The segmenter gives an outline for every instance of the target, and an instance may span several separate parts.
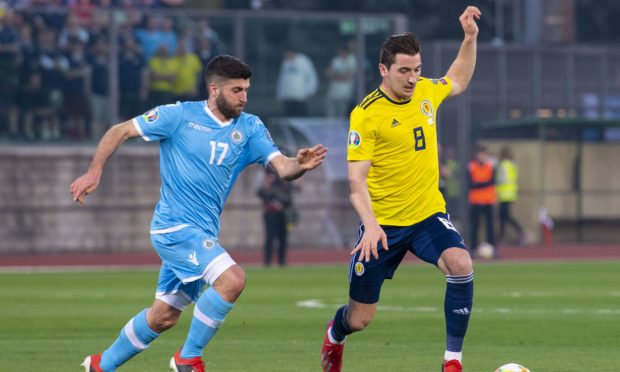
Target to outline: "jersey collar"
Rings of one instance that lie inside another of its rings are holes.
[[[394,104],[401,105],[407,104],[407,103],[411,102],[411,97],[409,100],[403,101],[395,101],[392,99],[379,87],[378,90],[382,96],[388,100],[390,102]]]
[[[232,124],[234,120],[235,119],[229,119],[231,120],[225,122],[221,121],[208,107],[207,102],[205,99],[204,109],[207,114],[217,123],[222,127],[226,127]]]

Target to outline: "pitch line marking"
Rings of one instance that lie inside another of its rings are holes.
[[[478,308],[474,307],[472,312],[479,313],[497,313],[501,314],[516,313],[554,313],[558,311],[553,309],[531,308],[521,308],[517,309],[503,308]],[[599,315],[620,315],[620,308],[616,309],[583,309],[568,308],[560,310],[562,313],[568,315],[586,313],[593,313]],[[376,310],[387,311],[410,312],[437,312],[443,310],[436,307],[416,307],[394,306],[378,306]],[[295,304],[298,307],[321,309],[327,308],[338,309],[342,304],[325,304],[321,299],[308,299],[310,300],[299,301]]]

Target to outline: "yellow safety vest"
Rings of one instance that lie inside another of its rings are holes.
[[[501,161],[499,165],[498,179],[496,183],[497,185],[496,189],[499,202],[513,202],[517,200],[517,196],[518,186],[517,182],[518,176],[518,170],[516,165],[511,161],[506,159]]]

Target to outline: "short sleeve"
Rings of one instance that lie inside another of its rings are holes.
[[[267,129],[263,123],[258,117],[254,117],[251,124],[252,128],[251,134],[248,139],[248,145],[249,149],[248,156],[249,163],[259,163],[265,166],[277,155],[282,154],[273,141]]]
[[[433,94],[437,105],[441,103],[450,93],[452,89],[452,83],[451,79],[446,76],[436,79],[430,79],[434,84]]]
[[[141,137],[146,141],[154,141],[169,138],[176,130],[181,120],[183,109],[181,102],[177,102],[176,104],[173,104],[158,106],[148,111],[142,115],[136,117],[132,120]]]
[[[352,161],[367,160],[371,160],[374,152],[376,133],[375,129],[370,119],[357,107],[351,114],[350,122],[350,126],[347,143],[347,160]]]

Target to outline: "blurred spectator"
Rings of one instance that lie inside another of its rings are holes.
[[[219,48],[219,43],[220,41],[219,36],[216,31],[211,28],[209,22],[205,19],[201,19],[203,20],[198,21],[198,29],[196,33],[196,36],[198,40],[206,38],[210,40],[211,45],[215,48]]]
[[[47,5],[44,9],[44,12],[40,13],[38,18],[42,21],[45,26],[53,29],[54,30],[59,31],[63,28],[65,24],[65,20],[67,16],[67,11],[66,4],[61,0],[48,0]]]
[[[348,48],[340,47],[336,55],[331,61],[327,71],[327,75],[329,82],[326,97],[326,117],[348,117],[350,103],[353,98],[353,94],[355,73],[357,69],[357,61],[355,55],[349,52]]]
[[[499,205],[499,241],[503,243],[505,236],[505,228],[507,224],[514,228],[518,235],[518,245],[525,245],[525,235],[521,226],[511,214],[511,208],[513,204],[517,199],[518,195],[518,168],[514,161],[514,157],[509,146],[503,146],[500,152],[500,160],[497,171],[497,194]]]
[[[145,57],[147,61],[151,59],[155,54],[159,47],[164,41],[162,33],[159,27],[159,23],[158,19],[152,16],[149,16],[146,21],[146,28],[140,28],[135,31],[135,35],[143,49]]]
[[[63,70],[67,67],[62,65],[62,56],[57,47],[56,40],[56,32],[50,29],[44,29],[39,32],[38,39],[38,48],[36,56],[37,63],[35,68],[41,73],[41,85],[44,91],[48,96],[48,101],[53,108],[56,115],[60,115],[64,100],[62,90],[64,82]],[[45,135],[55,136],[61,130],[57,127],[52,127],[44,131]],[[52,119],[51,124],[56,124],[59,122]]]
[[[178,65],[178,74],[175,82],[174,83],[174,91],[175,99],[181,101],[186,101],[197,100],[199,91],[198,86],[200,80],[200,74],[202,70],[201,62],[199,58],[196,54],[186,52],[185,47],[183,43],[178,43],[176,54],[173,58],[174,64]]]
[[[66,25],[61,31],[58,38],[58,46],[63,49],[67,49],[69,46],[69,40],[70,38],[78,41],[85,45],[89,42],[89,38],[90,36],[88,30],[80,24],[77,15],[72,13],[68,16]]]
[[[0,134],[7,133],[12,136],[16,130],[18,113],[17,108],[14,103],[14,96],[19,83],[18,78],[18,61],[20,48],[19,45],[19,31],[15,27],[13,23],[13,14],[9,10],[0,20],[0,90],[2,93],[0,95]]]
[[[444,166],[449,171],[449,175],[445,179],[444,191],[445,190],[444,196],[446,203],[446,208],[450,211],[456,211],[461,193],[461,187],[459,179],[460,164],[456,157],[455,149],[452,147],[446,147],[443,152]]]
[[[67,125],[66,134],[69,139],[83,139],[88,135],[87,121],[89,110],[89,105],[87,98],[86,86],[90,71],[86,58],[84,50],[84,45],[76,38],[71,37],[69,41],[69,51],[63,58],[63,64],[66,64],[64,71],[65,82],[64,87],[64,107]]]
[[[186,52],[189,53],[195,53],[196,47],[196,41],[194,37],[194,30],[192,27],[189,26],[185,27],[184,26],[181,36],[178,43],[182,43]]]
[[[171,18],[167,17],[162,20],[161,32],[162,38],[162,42],[167,45],[168,52],[170,56],[174,56],[177,49],[178,39],[174,30],[174,24]]]
[[[293,184],[282,180],[270,168],[266,168],[265,170],[263,183],[257,191],[257,194],[263,203],[265,231],[264,260],[264,266],[271,266],[272,255],[275,241],[278,240],[278,262],[280,266],[286,265],[287,238],[288,234],[287,221],[287,215],[293,207]]]
[[[43,88],[41,84],[41,74],[34,72],[27,77],[26,83],[21,85],[16,98],[16,102],[20,110],[20,122],[19,129],[14,132],[13,138],[21,138],[30,141],[43,138],[44,133],[51,136],[53,128],[60,129],[59,118],[53,108],[49,100],[49,96]],[[61,133],[55,133],[57,137]]]
[[[90,139],[100,138],[110,125],[111,120],[110,113],[109,86],[109,54],[107,40],[97,38],[88,57],[88,62],[90,66],[91,76],[90,111],[91,124]]]
[[[197,54],[201,62],[201,70],[199,86],[200,97],[207,97],[208,93],[205,80],[204,71],[207,65],[211,59],[219,54],[217,49],[211,42],[210,38],[203,37],[198,40]]]
[[[451,176],[451,170],[446,166],[445,161],[444,153],[442,144],[437,143],[438,157],[439,177],[438,186],[439,190],[442,194],[445,201],[446,195],[446,179]]]
[[[142,52],[134,37],[129,37],[124,40],[122,49],[119,55],[119,79],[120,101],[120,114],[123,119],[130,118],[143,111],[144,104],[146,97],[145,83],[146,61]]]
[[[37,69],[37,48],[33,39],[32,26],[25,24],[20,27],[19,54],[17,64],[20,67],[18,73],[20,84],[25,84],[28,79],[28,77],[33,71]]]
[[[77,18],[79,24],[85,27],[89,27],[93,21],[93,17],[97,7],[91,0],[77,0],[69,5],[71,11]]]
[[[307,115],[307,101],[317,92],[318,86],[318,80],[315,68],[310,58],[303,54],[298,52],[295,47],[288,45],[283,52],[283,58],[280,69],[277,85],[276,97],[283,105],[285,115],[291,117],[302,117]]]
[[[169,56],[166,44],[161,44],[156,53],[149,63],[149,88],[148,107],[152,107],[171,102],[174,97],[174,90],[179,72],[179,67],[177,61]]]
[[[474,255],[478,247],[478,234],[480,218],[482,215],[486,221],[486,242],[495,247],[493,216],[493,206],[497,201],[495,182],[495,165],[484,146],[479,145],[476,150],[474,158],[469,164],[468,169],[470,191],[469,192],[471,231],[470,237],[471,239],[471,251]],[[495,254],[498,251],[494,249]]]
[[[140,9],[136,6],[135,0],[121,0],[116,3],[116,7],[114,13],[115,20],[118,24],[132,28],[140,23],[142,19],[142,13]]]

